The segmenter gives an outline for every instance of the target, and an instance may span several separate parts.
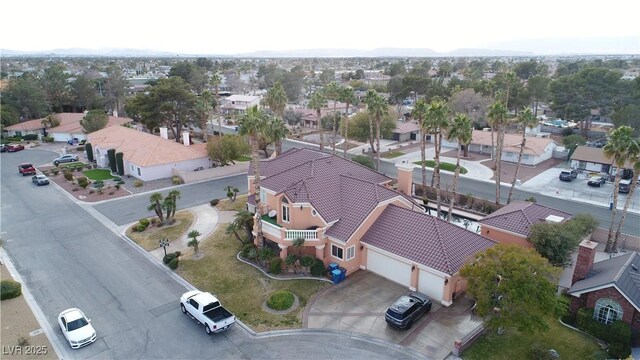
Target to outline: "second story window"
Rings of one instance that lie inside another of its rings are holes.
[[[281,211],[282,217],[282,221],[285,222],[290,222],[290,209],[288,205],[288,200],[284,197],[282,197],[282,213]]]

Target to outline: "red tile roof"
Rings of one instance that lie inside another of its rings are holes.
[[[362,242],[392,253],[407,259],[450,275],[457,273],[470,258],[480,251],[483,251],[496,244],[492,240],[433,216],[390,204],[386,208],[361,239]]]
[[[479,221],[482,224],[488,225],[492,227],[509,231],[518,234],[528,238],[530,234],[533,225],[544,221],[550,215],[559,216],[565,221],[571,218],[572,214],[541,205],[536,203],[528,202],[516,201],[505,206]]]
[[[59,126],[53,128],[47,129],[47,133],[83,133],[84,131],[79,121],[86,115],[83,113],[57,113],[56,116],[60,122]],[[42,121],[44,118],[27,121],[7,127],[4,129],[15,131],[39,131],[43,128]],[[107,127],[124,124],[133,121],[133,120],[129,118],[109,116],[108,119]]]

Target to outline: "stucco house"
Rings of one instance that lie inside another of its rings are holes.
[[[544,138],[533,136],[527,136],[523,153],[522,162],[523,165],[536,165],[544,161],[552,158],[554,149],[558,146],[555,141],[549,138]],[[473,130],[472,140],[468,147],[468,152],[473,153],[486,154],[490,154],[495,151],[492,145],[491,132],[478,130]],[[505,133],[504,144],[502,151],[502,161],[506,162],[517,163],[522,141],[522,135],[517,134]],[[455,141],[451,142],[443,138],[442,146],[457,148],[459,142]],[[494,135],[494,148],[496,142],[495,133]]]
[[[531,229],[533,225],[544,222],[551,223],[562,223],[572,218],[572,214],[568,213],[535,203],[522,201],[515,201],[507,205],[488,215],[479,221],[482,235],[497,242],[505,244],[515,244],[532,249],[533,245],[528,239],[531,233]]]
[[[278,250],[280,257],[284,259],[290,251],[299,251],[291,246],[297,237],[305,240],[302,252],[320,259],[327,265],[333,262],[346,269],[348,275],[356,271],[366,269],[399,283],[412,290],[419,290],[446,306],[451,305],[455,297],[466,290],[466,282],[458,274],[467,259],[495,244],[492,240],[427,214],[424,209],[409,196],[411,192],[413,166],[409,164],[398,164],[398,192],[391,187],[392,179],[368,168],[337,156],[309,149],[291,149],[278,157],[260,162],[261,187],[260,198],[263,216],[260,220],[267,245]],[[249,211],[255,211],[255,197],[250,195],[248,201]],[[253,189],[253,168],[248,171],[249,189]]]
[[[121,126],[113,126],[89,134],[87,142],[91,144],[97,164],[101,167],[108,167],[107,150],[112,149],[123,154],[125,175],[130,175],[144,181],[173,177],[173,168],[185,171],[192,171],[198,167],[210,168],[211,165],[205,144],[190,144],[188,131],[183,133],[182,143],[178,143],[173,140],[168,139],[166,127],[160,129],[161,135],[159,136]]]
[[[86,113],[59,113],[54,115],[60,120],[60,125],[52,128],[46,129],[47,136],[53,137],[55,142],[66,142],[71,139],[86,140],[86,135],[83,128],[80,124]],[[35,134],[40,136],[44,135],[45,127],[41,124],[44,118],[27,121],[6,127],[7,135],[12,136],[18,135],[23,136],[29,134]],[[108,116],[107,128],[113,126],[122,125],[133,121],[132,119],[123,117]]]
[[[601,148],[582,146],[578,146],[571,156],[571,166],[572,168],[612,175],[616,172],[617,168],[613,165],[613,159],[606,156],[603,149]],[[625,169],[633,169],[633,165],[628,160],[623,167]]]
[[[621,320],[629,324],[636,332],[640,330],[640,254],[634,251],[594,263],[597,243],[589,240],[583,240],[579,246],[578,255],[572,279],[572,285],[567,294],[572,295],[570,309],[574,314],[582,307],[594,308],[593,318],[601,323],[609,324],[616,320]]]
[[[400,142],[420,139],[420,127],[417,123],[413,122],[404,122],[398,121],[394,130],[391,136],[390,140],[394,140]]]
[[[245,95],[239,95],[235,94],[228,97],[222,99],[221,109],[223,114],[244,114],[248,108],[260,104],[261,96]]]

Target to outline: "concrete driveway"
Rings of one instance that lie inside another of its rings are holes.
[[[409,347],[422,353],[432,359],[444,359],[451,352],[455,340],[463,337],[481,323],[480,319],[470,313],[472,302],[465,298],[458,299],[450,308],[443,307],[438,303],[434,303],[430,312],[420,319],[409,330],[398,330],[387,325],[384,319],[384,314],[389,305],[401,295],[409,292],[407,288],[378,275],[363,270],[350,275],[341,283],[328,288],[312,299],[303,316],[306,328],[315,328],[334,329],[364,334]]]

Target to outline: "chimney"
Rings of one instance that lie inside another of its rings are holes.
[[[168,139],[168,131],[167,127],[161,127],[159,128],[160,132],[160,137],[164,139]]]
[[[398,170],[397,185],[397,189],[401,192],[408,196],[412,196],[413,191],[413,169],[414,167],[412,163],[406,160],[403,160],[395,165]]]
[[[572,278],[571,285],[572,285],[578,281],[586,278],[587,275],[593,266],[595,254],[595,248],[597,245],[597,243],[586,239],[581,242],[579,246],[577,259]]]
[[[183,133],[182,131],[182,136],[183,142],[185,146],[189,146],[190,145],[190,141],[189,132],[185,131]]]

